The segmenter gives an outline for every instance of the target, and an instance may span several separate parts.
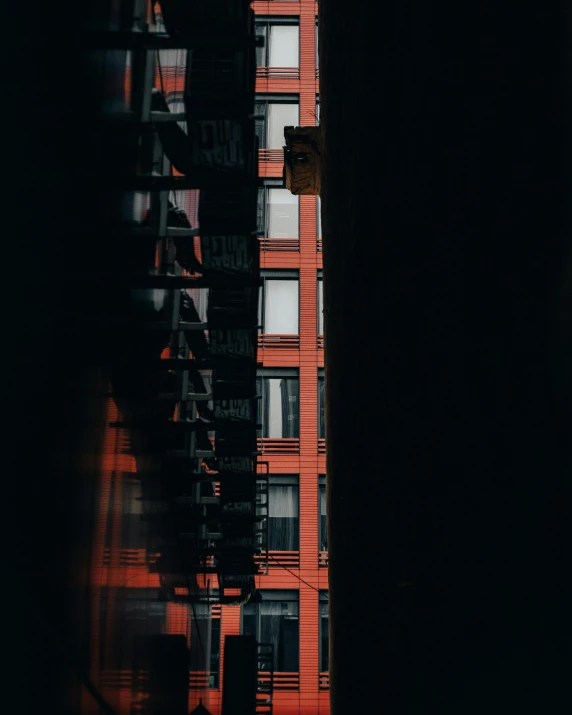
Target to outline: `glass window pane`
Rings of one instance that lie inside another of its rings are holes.
[[[323,335],[324,330],[323,309],[323,282],[321,278],[319,278],[317,284],[317,311],[318,335]]]
[[[258,45],[256,48],[256,62],[257,66],[266,66],[267,48],[267,42],[268,44],[267,36],[268,26],[265,24],[262,25],[257,25],[255,33],[256,33],[256,37],[261,37],[263,41],[263,45],[259,47]]]
[[[319,424],[319,438],[325,438],[325,419],[324,410],[325,406],[324,387],[324,378],[319,376],[318,381],[318,390]]]
[[[294,195],[288,190],[284,188],[269,188],[268,193],[268,238],[299,238],[299,197]]]
[[[299,67],[299,26],[272,25],[270,28],[269,61],[269,67]]]
[[[271,103],[268,106],[268,135],[267,148],[272,149],[280,149],[285,145],[284,131],[284,127],[289,126],[298,126],[299,122],[299,104]]]
[[[327,551],[328,549],[327,529],[326,516],[326,489],[325,485],[319,485],[319,513],[320,517],[319,530],[319,538],[320,542],[319,547],[319,551]]]
[[[322,237],[322,233],[321,210],[321,205],[320,198],[318,195],[317,200],[317,237],[320,238]],[[317,107],[319,106],[318,104]]]
[[[299,510],[298,487],[293,485],[271,485],[269,489],[269,549],[279,551],[297,551],[299,547]]]
[[[265,280],[264,318],[264,332],[268,334],[299,334],[299,285],[297,280]]]
[[[329,672],[329,618],[327,596],[324,594],[320,594],[320,659],[320,672]]]

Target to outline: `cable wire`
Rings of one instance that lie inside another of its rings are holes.
[[[269,553],[269,557],[276,562],[280,566],[296,577],[298,580],[306,585],[310,588],[322,595],[329,601],[329,594],[323,592],[323,590],[316,588],[303,579],[297,574],[293,571],[287,567]]]

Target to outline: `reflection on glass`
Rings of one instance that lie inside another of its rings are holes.
[[[270,485],[269,489],[269,549],[277,551],[297,551],[299,547],[299,510],[298,485]]]
[[[287,104],[283,103],[270,103],[268,106],[268,121],[267,148],[272,149],[280,149],[285,145],[284,130],[284,126],[298,126],[299,122],[299,105],[291,103]]]
[[[288,190],[284,188],[269,188],[268,193],[268,238],[299,238],[299,197],[294,195]]]
[[[299,285],[297,280],[288,280],[273,279],[264,281],[264,296],[263,301],[264,309],[263,322],[264,332],[268,334],[298,334],[299,330]]]
[[[242,607],[242,635],[250,635],[255,637],[259,643],[271,643],[274,647],[274,670],[280,672],[297,672],[299,668],[299,609],[297,592],[286,592],[287,597],[280,600],[271,600],[272,592],[262,591],[262,603],[254,604],[248,603]]]
[[[274,378],[260,377],[257,381],[258,394],[262,397],[258,400],[259,410],[258,422],[262,424],[262,432],[258,435],[265,438],[299,438],[299,382],[298,378]]]

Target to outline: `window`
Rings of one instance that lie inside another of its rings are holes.
[[[325,385],[323,370],[324,369],[320,368],[318,378],[318,439],[325,439]]]
[[[315,66],[317,70],[319,67],[319,40],[318,23],[316,19],[315,34]]]
[[[316,209],[317,210],[316,217],[316,223],[317,237],[322,239],[322,233],[321,210],[321,203],[320,198],[321,197],[317,196]]]
[[[220,651],[221,629],[221,622],[220,618],[212,618],[211,632],[210,655],[210,679],[209,686],[212,688],[219,688],[220,680]]]
[[[130,477],[127,473],[122,475],[122,514],[121,547],[124,549],[144,549],[148,547],[149,527],[149,522],[143,520],[142,497],[141,482]]]
[[[329,672],[329,615],[328,592],[322,590],[319,595],[319,606],[320,656],[320,672]]]
[[[315,108],[316,124],[318,125],[320,121],[320,99],[318,94],[316,97],[316,110]]]
[[[299,608],[298,591],[262,590],[260,594],[262,599],[260,603],[247,603],[242,608],[242,634],[252,636],[260,643],[271,643],[274,647],[274,670],[278,672],[297,672],[299,668]]]
[[[299,383],[298,370],[294,368],[280,369],[267,368],[260,371],[257,379],[258,409],[258,422],[262,427],[259,437],[268,438],[299,438]]]
[[[100,643],[101,667],[105,669],[132,670],[137,664],[137,657],[141,650],[138,639],[144,636],[155,635],[163,633],[166,617],[166,602],[158,600],[158,590],[154,589],[118,587],[113,599],[109,598],[108,589],[104,587],[101,592],[100,611],[101,638]],[[111,629],[106,628],[108,615],[111,615]]]
[[[317,331],[318,335],[323,335],[324,331],[324,321],[323,310],[324,306],[323,301],[323,281],[321,273],[319,270],[317,280]]]
[[[324,552],[328,551],[327,523],[326,519],[327,517],[326,506],[326,490],[325,475],[320,475],[318,488],[319,492],[319,551]]]
[[[297,335],[299,331],[299,288],[298,271],[283,271],[263,272],[259,300],[259,322],[262,334],[277,335],[292,334]]]
[[[255,125],[260,149],[282,149],[285,143],[284,132],[284,126],[299,126],[299,100],[271,99],[262,99],[258,97],[255,103]]]
[[[291,20],[280,20],[276,18],[272,20],[256,20],[256,36],[264,38],[263,46],[256,48],[257,67],[299,68],[299,24],[293,24]]]
[[[299,494],[298,477],[293,475],[273,475],[270,477],[269,494],[268,498],[269,538],[269,551],[299,551]]]
[[[259,189],[258,202],[258,224],[257,229],[260,235],[269,238],[299,238],[299,197],[294,195],[286,188],[269,184]]]

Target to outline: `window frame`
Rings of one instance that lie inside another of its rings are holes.
[[[256,376],[257,384],[258,406],[258,417],[257,422],[262,425],[260,430],[258,430],[258,437],[264,439],[299,439],[300,433],[300,377],[299,368],[292,367],[282,368],[258,368]],[[298,423],[297,436],[293,437],[265,437],[264,414],[262,399],[263,391],[258,392],[258,380],[271,379],[285,379],[292,378],[298,381],[297,403],[298,417]]]
[[[281,150],[286,140],[283,140],[281,147],[269,147],[269,105],[294,105],[298,107],[298,125],[300,120],[300,98],[299,94],[277,94],[273,95],[255,95],[254,114],[256,135],[258,139],[258,149]]]
[[[323,626],[322,607],[328,605],[329,601],[329,590],[320,590],[318,599],[319,639],[319,673],[329,673],[329,650],[325,655],[324,652],[323,643],[324,639]],[[327,668],[323,669],[324,661],[324,657],[326,658]],[[327,637],[328,649],[329,647],[329,629],[328,631]],[[329,612],[327,618],[329,628]]]
[[[296,644],[297,646],[297,669],[294,671],[280,671],[275,668],[275,672],[300,672],[300,657],[301,653],[300,642],[300,595],[299,590],[271,589],[260,589],[258,592],[261,598],[261,602],[288,603],[297,603],[297,616],[296,616],[298,628]],[[244,636],[244,627],[245,609],[254,607],[256,608],[255,637],[259,644],[261,641],[261,613],[260,602],[255,603],[248,603],[241,606],[240,619],[240,633]],[[275,667],[277,664],[278,654],[276,644],[272,644],[274,648]]]
[[[258,64],[259,54],[257,51],[256,60],[256,66],[269,68],[273,66],[269,64],[270,56],[270,44],[268,41],[269,34],[268,29],[272,26],[294,26],[298,28],[298,64],[295,68],[300,70],[300,22],[299,17],[293,16],[270,16],[256,15],[255,20],[255,37],[259,36],[264,37],[264,45],[259,48],[260,54],[264,54],[265,64]],[[258,30],[264,26],[266,29],[266,34],[259,33]]]
[[[269,203],[270,189],[282,189],[287,190],[282,179],[266,179],[259,188],[257,203],[257,233],[259,237],[271,239],[279,237],[269,235],[269,225]],[[286,240],[295,240],[300,241],[300,197],[296,195],[297,203],[297,236],[286,237]],[[263,202],[260,201],[261,191],[263,196]]]
[[[322,532],[322,516],[327,520],[327,514],[322,515],[321,511],[321,496],[322,494],[326,495],[326,474],[319,474],[318,477],[318,538],[319,552],[323,551],[328,552],[327,533],[327,522],[326,525],[326,534],[325,532],[326,549],[322,549],[322,544],[324,540],[324,535]]]
[[[258,331],[260,335],[268,334],[265,330],[266,291],[266,285],[268,281],[277,280],[283,280],[296,281],[298,285],[297,298],[297,312],[298,332],[290,335],[299,335],[300,329],[300,278],[298,269],[262,269],[260,277],[261,283],[259,291],[259,299],[258,304],[259,308],[258,317]]]
[[[318,368],[318,392],[317,396],[318,412],[318,439],[325,439],[325,385],[324,368]],[[322,393],[322,401],[320,398],[320,384],[323,384],[324,386]],[[321,428],[323,422],[323,435]],[[323,419],[320,418],[323,413]]]
[[[316,293],[317,300],[317,335],[322,337],[324,333],[323,298],[323,273],[322,269],[317,269],[317,295]],[[321,294],[321,301],[320,298],[320,292]]]
[[[279,551],[278,549],[272,549],[270,545],[271,537],[270,533],[271,519],[276,517],[270,517],[271,508],[270,504],[271,498],[271,492],[272,488],[281,486],[288,487],[295,487],[296,491],[296,496],[297,516],[295,517],[297,521],[295,539],[296,548],[289,550],[294,552],[299,553],[300,549],[300,483],[299,474],[272,474],[269,476],[268,495],[268,552]]]

